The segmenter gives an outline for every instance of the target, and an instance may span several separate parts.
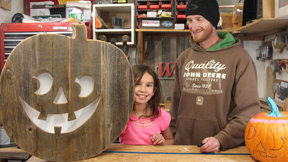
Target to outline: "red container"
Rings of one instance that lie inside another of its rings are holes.
[[[176,4],[177,9],[186,9],[186,7],[188,3],[188,1],[185,3],[181,2],[177,2],[177,6]]]
[[[148,2],[137,2],[137,9],[140,10],[147,10],[148,8]]]
[[[160,2],[161,4],[161,9],[172,9],[172,1],[162,1]]]
[[[148,2],[149,6],[149,9],[160,9],[160,2],[158,1],[150,1]]]

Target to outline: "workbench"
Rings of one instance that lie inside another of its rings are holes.
[[[149,162],[151,161],[156,162],[183,161],[191,162],[215,161],[244,162],[255,162],[245,146],[240,146],[229,150],[223,151],[216,153],[200,153],[198,146],[186,145],[170,145],[164,146],[142,145],[143,146],[137,145],[130,145],[112,144],[103,152],[99,155],[93,158],[86,160],[82,160],[82,162],[87,162],[104,161],[102,162],[115,161],[136,162],[142,161]],[[42,160],[36,157],[32,156],[27,162],[47,162],[44,160]]]
[[[3,147],[5,148],[0,148],[0,159],[5,159],[5,160],[9,159],[25,161],[28,159],[29,159],[30,155],[26,152],[21,149],[20,149],[16,147]]]

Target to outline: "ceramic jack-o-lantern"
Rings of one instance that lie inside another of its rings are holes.
[[[72,25],[73,31],[73,36],[71,37],[55,34],[40,34],[26,39],[16,46],[9,57],[2,71],[0,80],[1,96],[1,109],[0,113],[3,125],[8,135],[20,148],[34,156],[47,160],[54,161],[70,161],[86,159],[95,156],[100,153],[116,140],[124,128],[129,118],[132,108],[134,87],[132,74],[130,65],[123,52],[117,47],[103,41],[89,40],[86,37],[86,27],[83,25]]]
[[[288,144],[288,112],[280,112],[277,106],[273,100],[269,97],[267,97],[267,102],[271,109],[271,113],[263,112],[256,115],[249,121],[246,127],[245,134],[245,140],[246,146],[253,158],[259,161],[264,162],[283,162],[288,160],[288,148],[287,150]]]

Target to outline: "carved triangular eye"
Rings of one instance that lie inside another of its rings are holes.
[[[34,75],[33,78],[37,79],[39,82],[39,87],[37,91],[35,93],[39,95],[43,95],[49,92],[52,86],[53,80],[53,78],[51,74],[45,70],[41,70],[37,71]]]
[[[83,73],[79,75],[75,80],[75,82],[79,84],[81,87],[81,91],[79,95],[79,97],[87,97],[93,92],[94,88],[94,81],[92,77],[88,74]]]

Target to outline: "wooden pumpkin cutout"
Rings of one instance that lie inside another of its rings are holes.
[[[3,125],[10,138],[22,149],[32,155],[46,160],[55,161],[72,161],[86,159],[95,156],[100,153],[116,140],[124,128],[129,118],[133,104],[134,83],[130,65],[123,52],[115,46],[102,41],[90,40],[86,39],[86,27],[83,25],[78,25],[72,24],[73,34],[72,38],[56,34],[40,34],[26,39],[16,46],[7,60],[2,72],[0,80],[1,92],[1,116]]]

